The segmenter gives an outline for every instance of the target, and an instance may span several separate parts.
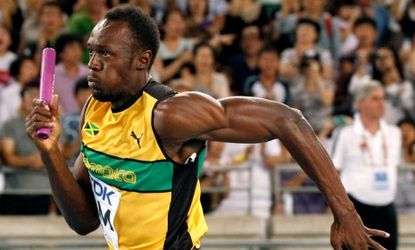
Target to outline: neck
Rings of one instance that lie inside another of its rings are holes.
[[[125,93],[123,97],[118,100],[114,101],[111,102],[111,108],[113,112],[120,112],[126,109],[132,105],[142,94],[142,92],[148,81],[149,77],[149,73],[145,72],[135,81],[140,83],[140,85],[136,87],[139,88],[139,89]]]
[[[276,80],[276,76],[272,74],[261,74],[260,77],[261,82],[265,85],[268,86],[272,86]]]
[[[370,133],[374,134],[378,131],[380,127],[380,123],[378,118],[374,118],[366,116],[362,116],[361,114],[360,118],[364,128],[370,132]]]

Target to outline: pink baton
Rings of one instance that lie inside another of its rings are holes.
[[[56,56],[56,51],[52,48],[44,48],[42,52],[41,72],[40,81],[40,99],[44,100],[49,106],[52,98],[54,83],[55,64]],[[36,131],[36,136],[42,139],[46,139],[49,138],[50,132],[50,128],[41,128]]]

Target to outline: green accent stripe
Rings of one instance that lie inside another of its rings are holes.
[[[173,169],[173,163],[169,161],[141,162],[128,159],[122,159],[117,157],[113,157],[88,148],[82,145],[81,150],[84,156],[84,162],[88,169],[90,174],[108,184],[121,189],[142,192],[162,192],[171,191],[172,187]]]
[[[202,170],[206,154],[206,146],[199,154],[197,166],[197,176],[199,179]]]

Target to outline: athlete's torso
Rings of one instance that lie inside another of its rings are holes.
[[[99,102],[93,98],[89,101],[85,114],[85,120],[82,131],[82,151],[85,165],[88,169],[102,226],[110,249],[138,249],[142,250],[167,249],[189,249],[193,246],[198,245],[201,237],[206,233],[207,229],[199,199],[200,195],[200,187],[198,181],[198,177],[202,164],[205,151],[204,147],[190,157],[184,165],[175,163],[165,154],[160,146],[157,135],[154,130],[152,120],[153,110],[158,101],[171,97],[175,94],[172,90],[151,80],[145,88],[141,95],[130,107],[118,112],[112,112],[110,103]]]

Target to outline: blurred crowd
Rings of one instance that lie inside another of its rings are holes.
[[[385,109],[384,122],[400,128],[401,165],[405,163],[415,163],[415,93],[415,0],[409,0],[153,0],[1,0],[0,7],[0,164],[5,175],[0,175],[0,191],[10,189],[40,190],[48,187],[47,175],[38,152],[25,133],[24,119],[31,108],[31,100],[38,95],[41,52],[44,47],[54,47],[57,52],[55,91],[58,95],[61,108],[63,132],[61,138],[61,149],[70,164],[79,152],[80,139],[78,130],[80,110],[91,93],[86,78],[88,71],[88,52],[85,45],[92,28],[112,6],[127,2],[135,5],[156,19],[161,32],[161,45],[151,72],[152,78],[178,91],[200,91],[217,98],[238,95],[257,96],[284,103],[301,111],[329,152],[335,143],[336,132],[344,126],[352,125],[356,118],[353,94],[363,81],[377,80],[385,92]],[[310,213],[325,213],[327,209],[324,199],[317,193],[274,194],[273,170],[281,164],[295,162],[277,139],[264,144],[238,145],[209,142],[205,169],[221,165],[247,165],[248,170],[221,172],[206,172],[201,178],[202,187],[231,187],[230,191],[203,195],[203,205],[206,213],[251,213],[266,218],[275,213],[295,214]],[[50,196],[34,192],[30,195],[2,194],[0,202],[0,214],[46,214],[57,211]],[[302,172],[289,171],[281,175],[282,185],[289,187],[307,187],[315,184]],[[397,193],[395,201],[401,211],[415,211],[415,196],[408,192]],[[414,185],[415,172],[407,171],[398,177],[398,185],[407,186]]]

